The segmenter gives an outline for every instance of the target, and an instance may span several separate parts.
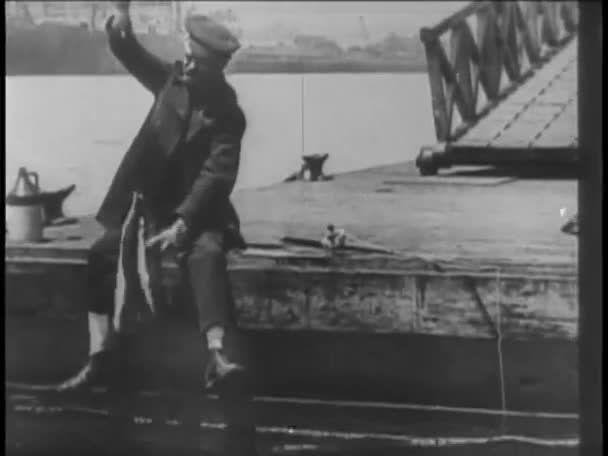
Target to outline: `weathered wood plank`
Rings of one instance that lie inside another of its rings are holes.
[[[516,148],[527,147],[537,136],[562,109],[561,106],[532,104],[519,115],[511,124],[507,124],[506,129],[491,142],[491,147],[504,148]]]
[[[508,279],[502,280],[498,279],[453,279],[433,278],[426,284],[427,302],[423,304],[425,320],[424,331],[431,334],[451,334],[463,337],[496,337],[499,331],[504,338],[535,338],[534,334],[543,334],[555,337],[575,338],[577,318],[576,287],[574,283]],[[497,288],[497,280],[500,284]]]
[[[506,99],[502,104],[509,106],[519,107],[522,108],[533,101],[542,91],[547,89],[547,86],[552,77],[552,73],[545,71],[544,74],[537,74],[522,84],[522,86]]]
[[[479,187],[464,185],[393,185],[390,193],[376,193],[386,180],[407,180],[419,175],[413,163],[403,163],[354,172],[338,176],[330,182],[281,184],[263,189],[235,192],[234,202],[240,216],[245,239],[251,244],[278,244],[283,236],[321,239],[329,222],[345,229],[360,239],[397,251],[398,255],[382,260],[396,264],[409,265],[412,257],[421,256],[447,260],[456,259],[480,266],[518,265],[522,268],[555,265],[564,265],[576,269],[576,239],[560,232],[563,221],[559,215],[561,207],[576,213],[577,203],[577,186],[575,180],[532,178],[527,177],[480,192]],[[62,241],[28,245],[7,243],[5,259],[29,257],[85,260],[88,249],[103,229],[89,217],[83,217],[79,225],[45,231],[45,236]],[[504,177],[501,173],[492,175],[492,170],[479,171],[463,170],[459,177],[481,178]],[[360,256],[356,261],[350,257],[335,258],[350,264],[367,261]]]
[[[576,145],[578,138],[578,116],[576,110],[572,104],[568,104],[562,113],[557,116],[554,121],[549,124],[546,129],[542,131],[534,141],[534,147],[558,147],[567,144]]]
[[[436,275],[429,277],[418,275],[384,275],[380,273],[350,274],[302,272],[298,274],[274,271],[256,275],[254,281],[235,279],[237,302],[244,327],[261,327],[279,329],[300,329],[377,332],[406,332],[435,335],[481,338],[494,338],[499,330],[505,339],[565,338],[575,340],[578,308],[576,282],[541,279],[509,278],[500,280],[498,289],[495,279]],[[501,318],[497,317],[499,299]]]
[[[476,143],[484,146],[489,145],[494,138],[503,131],[508,123],[522,111],[522,107],[518,105],[510,103],[501,103],[485,117],[480,120],[473,128],[457,141],[457,145],[474,144]]]
[[[513,340],[554,338],[572,340],[576,338],[577,308],[576,279],[564,277],[526,277],[493,273],[410,271],[357,270],[305,267],[274,266],[264,269],[256,267],[237,268],[231,271],[239,323],[242,327],[270,330],[303,330],[376,333],[404,333],[475,338],[495,338],[499,330],[504,338]],[[50,271],[45,274],[7,277],[6,299],[8,312],[12,313],[74,316],[84,312],[87,298],[83,283],[84,269]],[[172,308],[184,303],[182,294],[164,307]],[[177,282],[165,276],[169,288]],[[498,317],[499,302],[501,318]],[[33,280],[38,286],[32,287]]]
[[[550,104],[555,105],[559,105],[563,106],[575,100],[576,93],[573,87],[558,87],[557,84],[561,85],[562,80],[554,84],[548,90],[541,94],[536,98],[535,103],[542,105],[546,105]],[[575,84],[569,83],[567,85],[573,85]]]

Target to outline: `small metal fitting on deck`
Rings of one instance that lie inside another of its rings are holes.
[[[415,162],[422,176],[428,176],[437,174],[438,171],[442,165],[442,159],[445,156],[447,148],[445,143],[438,143],[433,145],[428,145],[422,146]]]
[[[63,211],[63,203],[73,192],[77,186],[71,185],[58,191],[44,193],[42,196],[42,206],[44,217],[44,221],[45,225],[55,225],[71,223],[76,223],[76,218],[66,217]]]
[[[333,224],[329,224],[327,227],[325,236],[320,241],[322,246],[328,249],[334,249],[341,248],[345,247],[346,243],[347,237],[345,230],[341,229],[336,229]]]
[[[578,214],[576,214],[562,226],[561,230],[563,233],[577,236],[579,233],[579,231]]]

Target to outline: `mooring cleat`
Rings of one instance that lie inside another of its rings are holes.
[[[313,182],[330,180],[334,177],[323,174],[323,166],[330,154],[313,154],[302,156],[303,162],[301,169],[297,172],[292,174],[284,180],[285,182],[302,181],[309,181]]]
[[[74,184],[63,189],[53,192],[43,192],[40,194],[40,198],[43,210],[44,222],[44,226],[55,225],[61,225],[75,222],[77,219],[66,217],[63,212],[63,203],[68,196],[72,194],[76,187]]]

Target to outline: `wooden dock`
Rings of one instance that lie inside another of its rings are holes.
[[[436,181],[417,176],[413,162],[338,175],[332,181],[286,183],[255,190],[238,191],[234,198],[250,248],[231,257],[230,265],[241,326],[252,341],[253,358],[264,373],[260,393],[400,401],[515,410],[576,411],[576,351],[577,311],[576,238],[561,232],[560,208],[576,211],[576,182],[563,175],[537,177],[528,171],[506,175],[496,170],[472,169],[449,172]],[[91,218],[83,217],[79,225],[46,230],[47,242],[29,245],[7,243],[5,254],[7,269],[7,376],[14,381],[55,381],[77,366],[86,352],[85,291],[82,285],[87,250],[101,230]],[[155,350],[164,361],[184,373],[176,387],[186,390],[199,387],[198,352],[200,341],[196,329],[172,322],[162,337],[143,328],[138,350],[150,383],[170,385],[170,372],[149,374],[153,361],[146,352],[162,340],[169,348]],[[329,222],[364,240],[395,250],[396,254],[373,254],[294,247],[280,243],[284,236],[320,239]],[[169,302],[173,302],[176,269],[168,257],[165,276]],[[41,356],[54,361],[38,364]]]

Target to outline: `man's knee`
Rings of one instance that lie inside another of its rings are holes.
[[[87,254],[87,263],[89,268],[97,269],[102,268],[107,265],[110,261],[110,257],[107,252],[91,248]]]
[[[120,232],[110,231],[106,231],[101,237],[96,240],[87,253],[87,261],[90,272],[97,273],[102,272],[115,267],[117,260],[119,250],[120,238]]]
[[[212,232],[210,233],[203,233],[194,245],[192,250],[188,258],[188,261],[191,266],[194,263],[225,263],[225,254],[222,236],[218,233]]]

